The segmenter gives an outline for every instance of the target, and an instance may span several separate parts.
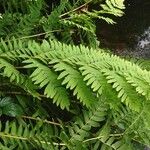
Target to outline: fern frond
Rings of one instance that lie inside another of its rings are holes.
[[[68,148],[79,149],[83,148],[87,147],[83,144],[86,144],[83,142],[85,138],[90,136],[90,131],[91,131],[93,127],[99,127],[100,125],[99,123],[105,120],[105,119],[107,112],[107,104],[104,104],[100,99],[93,108],[89,111],[83,111],[83,117],[80,116],[75,118],[75,122],[70,125],[68,129],[70,134],[70,136],[69,136],[64,132],[61,133],[62,140],[63,139],[68,139],[65,141],[64,142]],[[79,147],[80,144],[80,148]]]
[[[120,16],[119,17],[123,15],[125,13],[120,9],[125,9],[125,5],[123,4],[124,2],[124,0],[106,0],[106,4],[101,4],[101,7],[104,9],[100,11],[100,13],[104,14],[102,13],[106,14],[109,13],[107,14],[112,14],[116,16]]]
[[[13,149],[28,149],[39,148],[43,148],[47,146],[47,148],[53,148],[54,146],[54,144],[57,148],[57,143],[55,144],[55,143],[50,141],[51,137],[53,134],[53,133],[50,126],[48,127],[45,126],[45,130],[40,124],[35,124],[37,125],[33,127],[31,126],[25,126],[22,124],[18,125],[15,121],[11,122],[8,122],[8,120],[4,126],[1,121],[0,124],[0,132],[1,144],[0,142],[1,147],[9,147]],[[46,139],[46,137],[48,138],[49,136],[49,140]],[[42,128],[42,131],[40,131],[40,128]]]
[[[73,95],[77,95],[77,99],[79,99],[82,103],[88,107],[92,106],[92,104],[98,99],[93,95],[94,94],[90,92],[90,88],[88,88],[83,80],[83,79],[82,75],[78,71],[74,69],[70,66],[62,62],[61,64],[61,62],[55,65],[54,66],[55,71],[59,71],[61,72],[59,76],[58,75],[58,79],[63,79],[62,84],[62,85],[66,84],[66,88],[72,90],[73,90]]]
[[[114,95],[112,99],[117,99],[116,96],[118,92],[118,98],[121,98],[121,102],[126,102],[126,104],[138,110],[140,105],[135,99],[144,99],[139,95],[143,94],[146,98],[149,98],[149,84],[148,86],[149,80],[149,74],[147,71],[143,71],[140,67],[127,61],[122,60],[118,57],[114,56],[114,57],[99,51],[91,50],[82,46],[80,47],[68,46],[64,44],[57,42],[50,41],[50,44],[45,41],[41,46],[33,42],[30,44],[28,44],[29,49],[24,51],[20,50],[21,55],[19,56],[24,57],[26,54],[26,58],[35,57],[36,59],[40,59],[43,63],[50,63],[58,73],[58,74],[62,72],[61,76],[58,78],[63,80],[65,85],[67,82],[67,88],[74,89],[75,94],[77,94],[78,98],[85,99],[81,101],[86,105],[84,102],[86,99],[88,107],[91,102],[95,99],[88,95],[87,97],[90,97],[90,101],[86,98],[84,98],[83,94],[79,96],[78,94],[81,94],[82,89],[79,90],[77,85],[84,79],[87,83],[87,85],[91,85],[92,89],[98,94],[102,94],[102,86],[100,83],[105,80],[105,83],[102,82],[104,88],[103,90],[104,94],[107,89],[112,89],[109,93],[115,93],[108,97],[108,99]],[[42,79],[36,82],[38,83],[44,82],[44,75]],[[86,83],[82,82],[84,83],[81,87],[86,87],[87,89]],[[96,76],[100,75],[98,81]],[[35,63],[35,67],[40,66]],[[117,92],[114,92],[113,88],[115,88]],[[133,107],[136,103],[137,108]],[[136,87],[136,93],[135,91],[133,87]],[[84,73],[81,75],[79,71]],[[113,87],[109,85],[113,83]],[[88,89],[86,93],[90,93]],[[82,75],[85,76],[85,80],[82,76]],[[80,69],[78,71],[78,65]],[[128,69],[128,72],[124,71]],[[38,80],[38,77],[34,79]],[[31,64],[32,68],[34,65]],[[78,82],[77,80],[82,79]],[[32,61],[28,63],[33,63]],[[73,71],[74,73],[76,75],[73,75]],[[97,72],[96,74],[93,72]],[[131,95],[130,97],[130,93],[132,93]],[[48,50],[51,49],[51,51]],[[41,50],[42,47],[42,52]],[[70,79],[75,79],[73,80]],[[134,92],[134,97],[133,95]]]
[[[122,76],[118,73],[120,72],[116,73],[115,73],[111,71],[105,70],[103,70],[104,74],[105,75],[107,80],[109,80],[106,82],[113,84],[112,87],[115,88],[118,93],[118,98],[121,98],[121,101],[126,103],[126,105],[130,106],[128,107],[134,108],[135,112],[136,110],[139,111],[141,109],[142,105],[142,103],[138,102],[138,100],[142,100],[143,98],[139,95],[137,93],[133,87],[128,83],[127,82],[125,79],[126,78],[120,77]]]
[[[45,63],[50,62],[50,63],[58,73],[62,73],[58,79],[64,80],[63,84],[67,84],[67,88],[73,89],[75,88],[75,94],[78,93],[79,95],[82,90],[80,87],[80,90],[75,87],[83,80],[87,82],[82,85],[91,85],[92,89],[98,93],[96,94],[102,94],[109,90],[111,91],[109,96],[106,98],[112,97],[112,92],[114,96],[112,99],[118,99],[115,97],[121,98],[121,101],[126,103],[129,106],[133,107],[138,110],[141,104],[135,99],[144,99],[139,95],[145,95],[145,98],[149,98],[149,87],[147,83],[149,82],[149,74],[146,70],[144,71],[137,65],[121,59],[118,57],[110,55],[106,53],[100,52],[83,47],[75,47],[69,46],[62,44],[56,42],[50,41],[46,48],[44,53],[38,49],[38,53],[34,53],[35,49],[34,46],[30,50],[32,55],[25,53],[28,57],[34,57],[37,59],[39,59]],[[78,98],[82,99],[84,94],[81,95]],[[49,47],[52,51],[47,51]],[[102,92],[102,83],[104,88]],[[132,87],[136,87],[136,93],[134,88]],[[78,82],[77,79],[82,79]],[[115,88],[116,92],[112,89]],[[129,93],[132,91],[131,96]],[[81,76],[80,71],[83,74]],[[82,76],[85,76],[85,80]],[[79,70],[77,69],[79,65]],[[99,78],[97,81],[97,76]],[[104,83],[101,81],[105,81]],[[82,87],[84,86],[79,85]],[[41,48],[37,47],[39,49]],[[88,93],[90,92],[85,92]]]
[[[53,103],[56,103],[57,107],[59,104],[62,109],[66,108],[69,109],[70,102],[69,99],[68,94],[64,87],[61,85],[61,81],[57,80],[58,76],[56,73],[46,66],[39,62],[33,59],[28,59],[30,60],[25,60],[24,63],[28,63],[29,64],[24,67],[27,68],[36,68],[33,73],[32,73],[30,77],[34,83],[34,84],[38,84],[40,88],[41,88],[45,87],[44,94],[52,99],[53,99]]]
[[[111,128],[109,122],[107,122],[101,129],[99,132],[98,137],[93,138],[89,139],[88,139],[84,142],[89,142],[93,140],[98,140],[94,146],[95,149],[109,149],[116,150],[127,149],[132,150],[132,144],[126,139],[122,137],[123,135],[122,133],[118,134],[117,133],[115,134],[110,134],[111,130]]]
[[[47,16],[47,18],[42,18],[41,23],[42,21],[43,27],[45,32],[48,31],[54,30],[61,27],[59,22],[61,13],[64,12],[64,11],[66,8],[68,4],[68,0],[61,0],[59,6],[58,6],[54,8],[53,9],[53,10],[50,15]],[[48,34],[47,36],[49,36]]]
[[[150,71],[150,61],[149,60],[139,59],[130,59],[130,61],[132,61],[136,63],[138,65],[143,69],[147,69],[146,70]]]
[[[69,129],[65,127],[61,130],[59,137],[63,148],[70,147],[78,148],[76,145],[85,149],[89,148],[86,140],[92,138],[96,138],[96,141],[91,140],[90,146],[101,148],[120,149],[123,147],[127,148],[126,141],[126,135],[130,137],[127,141],[132,145],[131,141],[138,138],[139,140],[148,145],[149,134],[148,130],[149,124],[147,123],[149,114],[148,111],[149,107],[148,103],[150,94],[149,95],[150,83],[150,75],[149,70],[143,69],[140,65],[107,53],[101,50],[97,50],[83,46],[68,45],[52,40],[48,41],[44,40],[42,44],[32,41],[28,42],[22,50],[17,46],[17,50],[13,46],[9,46],[5,43],[2,47],[1,66],[1,74],[12,80],[13,83],[24,83],[24,78],[30,78],[30,83],[36,85],[37,89],[41,89],[40,92],[44,89],[44,94],[51,98],[56,105],[59,105],[62,109],[67,108],[69,111],[69,107],[72,102],[71,100],[77,98],[69,96],[68,92],[72,93],[77,96],[81,103],[78,105],[81,107],[86,108],[84,115],[75,121],[71,121],[71,125],[69,125]],[[93,133],[93,130],[99,130],[109,119],[114,121],[110,125],[110,130],[107,137],[99,136],[100,132]],[[14,67],[13,63],[19,60],[21,66],[25,65],[23,70],[27,70],[26,74],[22,73]],[[13,61],[12,55],[5,57],[8,52],[13,53],[16,57]],[[119,138],[119,140],[116,138],[117,134],[122,134]],[[112,133],[114,125],[116,130]],[[141,119],[144,125],[143,130],[141,121]],[[143,113],[139,116],[138,116],[140,112]],[[9,74],[7,70],[11,70]],[[147,119],[143,119],[145,115]],[[132,136],[128,134],[132,132]],[[99,101],[101,98],[103,101]],[[132,116],[127,118],[126,116]],[[137,118],[137,121],[133,120]]]
[[[27,50],[25,48],[25,43],[20,41],[21,40],[17,41],[14,37],[12,41],[8,40],[9,41],[5,42],[1,39],[1,43],[0,48],[1,46],[0,62],[1,74],[4,78],[5,77],[9,78],[11,83],[15,84],[23,89],[28,93],[29,93],[35,97],[38,97],[38,94],[35,89],[37,88],[32,84],[32,83],[30,79],[28,79],[28,77],[16,69],[16,66],[13,66],[19,63],[17,62],[20,61],[19,55],[23,52],[29,54]]]

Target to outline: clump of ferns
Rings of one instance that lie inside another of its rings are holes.
[[[48,41],[44,40],[42,44],[40,44],[34,41],[23,42],[14,38],[13,41],[8,41],[7,45],[2,39],[1,44],[1,51],[0,66],[3,68],[1,74],[3,79],[7,77],[7,82],[9,78],[10,85],[13,84],[24,90],[25,94],[30,95],[34,97],[34,105],[36,101],[47,99],[57,106],[55,110],[57,113],[59,107],[63,110],[67,110],[71,114],[73,113],[68,121],[60,120],[60,130],[56,128],[57,136],[56,140],[52,139],[54,146],[58,145],[70,149],[74,147],[75,150],[79,147],[89,149],[89,146],[96,149],[110,147],[114,149],[118,149],[123,147],[133,149],[132,141],[137,141],[149,145],[148,139],[149,137],[149,118],[149,86],[150,80],[149,75],[149,71],[145,69],[147,63],[141,62],[141,60],[135,63],[128,61],[107,53],[100,49],[98,50],[86,47],[82,45],[78,46],[64,44],[60,42],[53,40]],[[15,66],[15,62],[17,62],[19,61],[24,70],[29,70],[25,73],[19,71]],[[36,115],[38,120],[39,110],[33,115]],[[6,95],[8,91],[1,91]],[[57,138],[59,138],[61,142],[58,144]],[[17,96],[18,93],[11,93]],[[47,106],[52,109],[52,105]],[[28,119],[37,119],[32,117]],[[51,131],[56,130],[52,128]],[[80,103],[77,105],[74,103]],[[82,113],[84,115],[78,115]],[[54,120],[58,120],[55,117]],[[42,108],[40,110],[41,113]]]

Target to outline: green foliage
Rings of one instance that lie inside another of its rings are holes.
[[[50,126],[44,125],[46,126],[42,127],[43,123],[42,122],[38,122],[36,125],[36,126],[30,124],[30,125],[23,124],[21,120],[21,122],[15,122],[17,121],[11,122],[9,122],[7,121],[3,128],[2,122],[0,122],[1,132],[0,130],[1,142],[0,147],[7,150],[7,149],[11,150],[18,149],[22,150],[23,149],[27,149],[25,150],[37,148],[40,149],[46,149],[46,150],[50,149],[54,149],[54,146],[55,144],[52,143],[51,138],[53,138],[54,129],[49,125]],[[56,144],[56,149],[58,147]],[[55,134],[54,137],[56,136]],[[44,138],[43,136],[44,134]],[[40,131],[41,130],[43,131]]]
[[[149,139],[149,101],[149,84],[150,82],[148,70],[143,70],[139,63],[136,64],[107,53],[101,50],[90,49],[81,45],[79,46],[74,46],[63,44],[53,40],[48,41],[44,40],[42,44],[39,44],[34,41],[29,41],[29,44],[22,43],[22,48],[13,49],[5,53],[8,55],[3,55],[11,65],[19,61],[20,66],[23,66],[24,73],[18,72],[10,84],[20,82],[20,74],[26,74],[31,82],[36,86],[36,91],[43,101],[46,97],[47,98],[62,109],[67,109],[74,117],[67,124],[63,124],[62,120],[60,124],[59,134],[56,137],[52,138],[52,143],[59,143],[57,138],[59,137],[61,147],[71,149],[125,149],[133,149],[134,146],[133,141],[137,141],[149,145],[148,139]],[[5,51],[7,45],[3,44],[0,50]],[[50,138],[45,138],[44,134],[42,134],[43,138],[50,140]],[[28,95],[33,93],[26,91]],[[0,73],[3,75],[5,69]],[[11,78],[12,74],[6,78]],[[22,87],[24,87],[24,83],[22,81]],[[82,111],[78,110],[82,106]],[[15,56],[12,60],[12,54]],[[37,112],[35,112],[35,117],[37,116]],[[12,45],[15,41],[11,41]],[[6,91],[1,91],[5,94]]]
[[[61,0],[59,4],[56,5],[55,3],[41,0],[36,0],[38,1],[33,0],[29,1],[24,0],[18,1],[19,0],[8,1],[2,0],[2,6],[1,6],[4,10],[1,15],[0,22],[0,36],[4,38],[9,38],[14,36],[24,38],[24,36],[30,37],[33,34],[42,36],[38,40],[48,37],[52,39],[58,39],[62,41],[62,42],[76,44],[81,43],[88,46],[93,47],[98,47],[99,43],[96,36],[96,28],[95,24],[97,19],[101,19],[111,24],[116,23],[108,15],[122,16],[123,14],[122,8],[124,9],[123,1],[106,1],[106,4],[101,5],[102,1],[88,0],[90,1],[79,0],[77,1]],[[92,4],[96,4],[99,6],[98,10],[91,11],[90,8]]]
[[[105,52],[103,49],[99,49],[95,31],[96,27],[95,23],[97,19],[101,19],[111,24],[115,23],[109,15],[113,15],[118,17],[122,16],[124,7],[123,0],[106,0],[104,4],[103,1],[89,0],[91,1],[83,0],[74,1],[64,0],[53,2],[40,0],[34,1],[17,0],[9,1],[1,0],[1,5],[2,11],[0,17],[0,34],[1,38],[0,47],[0,92],[1,96],[0,103],[0,113],[1,117],[0,128],[0,149],[7,150],[23,150],[32,150],[36,149],[45,150],[107,150],[132,150],[137,148],[137,145],[141,147],[145,145],[150,146],[150,123],[149,114],[150,104],[150,82],[149,61],[139,60],[126,60]],[[98,5],[98,10],[92,10],[92,5]],[[29,39],[34,37],[34,40]]]
[[[23,110],[22,109],[19,105],[14,103],[12,99],[10,97],[6,97],[0,100],[0,115],[4,115],[3,114],[14,117],[19,116],[23,114]]]

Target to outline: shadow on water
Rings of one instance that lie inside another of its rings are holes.
[[[124,16],[120,18],[116,18],[116,20],[117,24],[113,25],[114,26],[106,24],[108,23],[103,23],[101,22],[97,23],[97,34],[101,42],[101,46],[106,48],[113,49],[115,54],[124,55],[129,55],[135,57],[150,58],[150,0],[126,0],[125,3],[126,7],[125,14]]]

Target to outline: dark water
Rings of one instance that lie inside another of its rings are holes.
[[[126,0],[125,3],[126,7],[125,14],[122,18],[117,18],[114,20],[118,23],[115,25],[110,25],[103,23],[102,22],[98,23],[97,33],[99,38],[101,42],[102,47],[106,47],[114,50],[114,53],[121,55],[130,55],[130,56],[143,58],[150,59],[150,0]]]

